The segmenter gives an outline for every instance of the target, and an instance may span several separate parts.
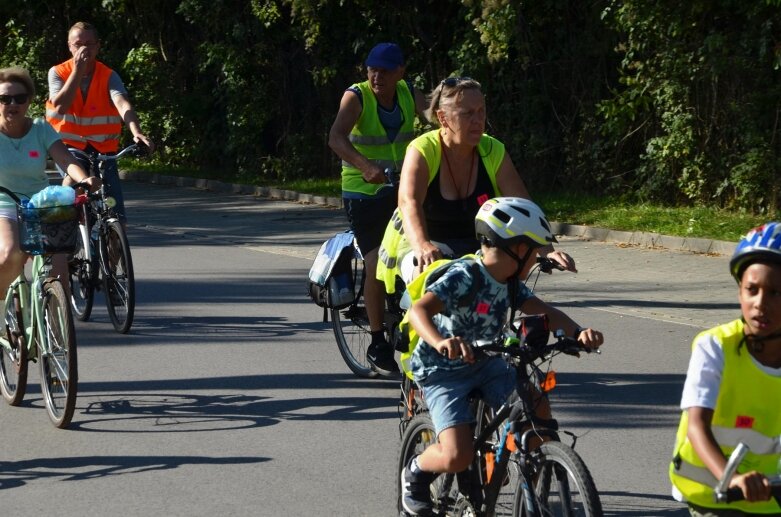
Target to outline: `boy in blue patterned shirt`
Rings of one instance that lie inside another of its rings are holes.
[[[411,308],[410,321],[421,339],[412,356],[410,365],[414,380],[421,386],[439,441],[411,460],[401,474],[402,506],[410,515],[424,515],[432,510],[429,485],[439,473],[462,471],[468,467],[473,457],[471,425],[475,419],[469,408],[468,394],[478,387],[485,402],[498,409],[517,384],[514,369],[499,356],[475,360],[471,343],[495,337],[503,330],[511,304],[509,285],[518,285],[515,306],[528,314],[547,314],[553,328],[564,330],[569,335],[576,335],[582,345],[595,349],[603,343],[602,333],[592,329],[582,329],[568,316],[534,296],[518,279],[525,278],[535,261],[536,249],[556,241],[542,212],[533,202],[520,198],[498,198],[487,201],[476,216],[476,233],[481,242],[482,254],[474,267],[463,261],[456,262],[440,277],[426,288],[424,295]],[[471,301],[464,306],[463,299],[475,282],[479,286]],[[541,418],[550,418],[549,409],[543,402],[538,410]]]

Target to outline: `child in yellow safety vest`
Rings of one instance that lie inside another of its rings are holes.
[[[719,517],[749,515],[781,515],[781,506],[771,495],[768,477],[777,474],[781,454],[781,223],[770,222],[749,232],[739,243],[730,262],[730,272],[737,281],[741,318],[701,333],[695,338],[681,402],[682,413],[673,459],[669,469],[675,498],[688,504],[691,514],[696,517]],[[729,487],[739,487],[746,500],[730,503],[716,503],[714,488],[725,470],[727,457],[742,441],[751,450],[729,483]]]

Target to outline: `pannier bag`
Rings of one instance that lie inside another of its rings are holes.
[[[354,236],[351,230],[335,235],[323,243],[309,272],[308,285],[308,294],[319,307],[341,309],[351,304],[356,299],[356,281],[352,265],[356,258],[360,259],[360,252],[354,244]]]

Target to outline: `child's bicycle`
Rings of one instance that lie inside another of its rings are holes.
[[[20,247],[22,251],[34,255],[30,281],[23,273],[9,285],[2,313],[5,331],[0,332],[0,392],[11,406],[20,406],[26,391],[29,361],[37,361],[40,365],[41,389],[49,418],[56,427],[64,428],[69,425],[75,408],[78,381],[76,340],[72,316],[61,280],[48,277],[52,267],[52,254],[73,252],[76,244],[78,206],[66,206],[34,209],[22,206],[20,198],[12,192],[0,186],[0,191],[9,195],[18,205],[17,211]]]
[[[69,271],[71,287],[71,304],[75,317],[81,321],[87,321],[92,313],[95,290],[103,290],[109,317],[116,331],[120,333],[128,333],[133,321],[135,304],[135,289],[133,263],[126,233],[113,208],[116,200],[106,195],[104,187],[88,195],[90,202],[81,208],[77,248],[69,260]],[[105,182],[103,170],[106,161],[118,159],[125,155],[142,156],[146,154],[146,148],[136,144],[132,144],[115,155],[92,154],[76,149],[68,149],[76,156],[89,164],[89,175],[99,177]]]
[[[479,516],[509,515],[530,517],[547,516],[602,516],[602,507],[594,482],[584,462],[574,450],[576,435],[559,430],[556,419],[542,420],[535,415],[535,402],[529,388],[535,386],[545,394],[555,385],[555,377],[549,367],[552,358],[561,353],[576,355],[585,350],[575,339],[557,335],[555,343],[522,343],[516,338],[500,338],[477,348],[477,354],[500,353],[516,367],[519,388],[499,410],[494,412],[481,401],[478,393],[473,396],[476,419],[473,462],[467,470],[456,474],[440,474],[430,486],[435,516]],[[407,409],[413,416],[405,423],[397,469],[397,502],[400,515],[406,515],[401,505],[401,473],[413,456],[421,453],[436,440],[433,422],[418,398],[414,398]],[[572,447],[559,440],[560,432],[572,437]],[[547,440],[532,450],[530,442]],[[415,389],[408,397],[420,397]]]

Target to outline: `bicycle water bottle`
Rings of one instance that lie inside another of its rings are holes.
[[[23,249],[32,255],[42,254],[44,250],[40,221],[35,210],[31,205],[28,200],[22,200],[22,209],[24,221],[24,231],[22,243]]]

